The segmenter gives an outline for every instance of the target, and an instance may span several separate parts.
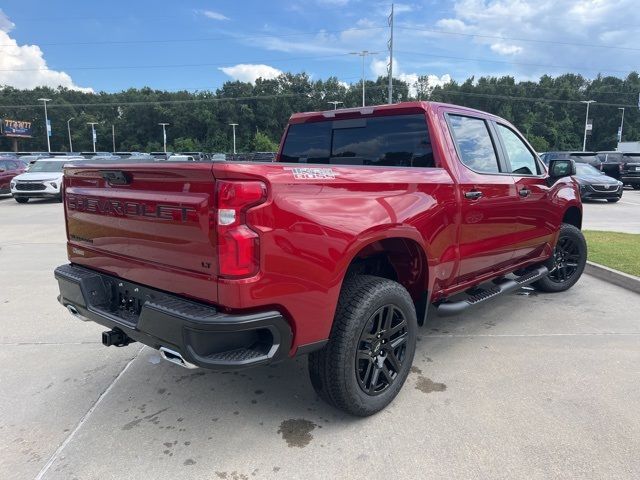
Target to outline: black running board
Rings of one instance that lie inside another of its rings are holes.
[[[440,303],[437,307],[437,313],[441,316],[450,316],[457,315],[469,308],[503,294],[509,293],[538,280],[544,277],[549,273],[547,267],[540,266],[514,279],[507,279],[486,290],[480,292],[469,296],[465,299],[453,302],[446,302]]]

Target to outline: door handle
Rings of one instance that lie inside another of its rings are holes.
[[[482,197],[483,195],[483,193],[481,191],[473,190],[464,193],[465,198],[472,200],[476,200]]]
[[[532,191],[525,187],[520,190],[519,191],[519,195],[522,197],[526,197],[530,195],[531,192]]]

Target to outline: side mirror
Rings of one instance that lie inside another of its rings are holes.
[[[549,163],[549,177],[552,179],[558,179],[563,177],[575,175],[576,173],[576,168],[575,161],[571,159],[559,159],[555,160],[551,160]]]
[[[6,170],[4,168],[0,167],[0,173],[4,173]]]

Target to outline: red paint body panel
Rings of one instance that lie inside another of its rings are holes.
[[[0,157],[0,191],[4,193],[10,192],[10,183],[13,178],[27,171],[27,165],[21,161],[13,157]]]
[[[335,179],[294,179],[293,171],[299,164],[271,163],[110,164],[108,170],[127,172],[131,184],[112,187],[101,177],[105,167],[76,165],[65,169],[65,207],[70,261],[139,283],[212,304],[230,312],[276,309],[284,313],[294,333],[291,355],[300,346],[328,338],[342,282],[350,262],[377,241],[396,238],[418,247],[427,273],[421,291],[428,291],[432,302],[482,281],[549,257],[564,213],[572,206],[582,209],[574,183],[568,178],[547,187],[546,175],[536,179],[497,174],[489,182],[486,175],[478,175],[460,164],[444,115],[453,110],[489,119],[498,118],[484,113],[447,105],[415,102],[365,109],[297,114],[291,117],[290,124],[348,118],[422,112],[428,125],[437,168],[318,165],[332,169]],[[267,184],[267,201],[248,210],[246,221],[259,235],[260,272],[254,277],[236,280],[217,277],[215,179],[258,180]],[[465,200],[462,193],[477,186],[486,193],[477,203]],[[526,183],[533,194],[527,199],[518,198],[518,186]]]

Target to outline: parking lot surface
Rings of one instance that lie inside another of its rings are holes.
[[[446,319],[433,316],[421,330],[413,370],[399,396],[384,412],[364,420],[346,416],[319,401],[309,383],[304,357],[269,367],[234,373],[193,372],[162,361],[154,350],[134,344],[122,349],[102,347],[100,340],[101,326],[76,320],[57,304],[53,269],[66,261],[64,224],[61,203],[35,201],[20,206],[9,197],[0,197],[0,316],[3,328],[0,334],[0,479],[67,479],[148,478],[152,479],[349,478],[640,478],[640,318],[637,307],[640,296],[587,276],[565,295],[516,294],[500,298],[464,315]],[[640,218],[640,194],[627,192],[621,204],[588,204],[585,209],[585,228],[599,228],[620,209],[627,225]]]
[[[605,201],[599,200],[586,202],[583,204],[584,214],[583,228],[591,230],[617,231],[627,233],[640,233],[640,190],[632,190],[627,188],[624,192],[622,198],[618,203],[610,204]]]

